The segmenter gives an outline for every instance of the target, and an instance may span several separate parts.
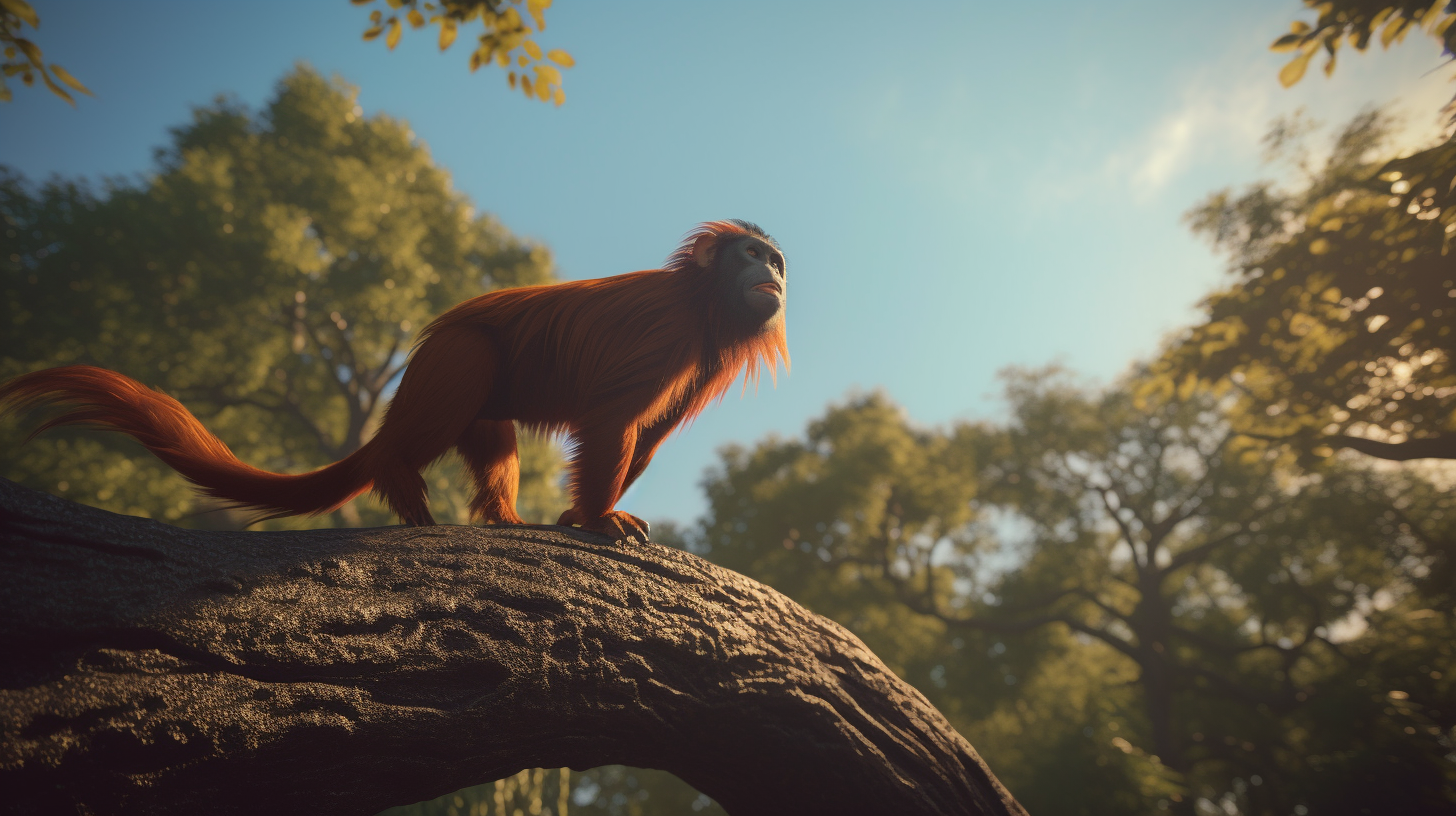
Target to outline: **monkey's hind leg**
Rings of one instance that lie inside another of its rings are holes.
[[[475,420],[461,435],[456,445],[473,479],[475,491],[470,504],[472,518],[487,523],[520,524],[525,523],[515,510],[519,484],[519,463],[515,426],[510,420]]]
[[[415,350],[375,437],[368,444],[369,452],[367,470],[372,479],[374,492],[408,525],[430,525],[435,523],[428,509],[426,484],[419,471],[457,444],[483,407],[498,368],[498,352],[486,334],[468,327],[446,327],[430,336]]]

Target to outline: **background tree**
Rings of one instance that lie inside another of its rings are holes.
[[[667,772],[617,766],[605,766],[581,772],[566,769],[535,769],[523,771],[513,777],[470,788],[433,800],[383,811],[379,816],[513,816],[517,813],[565,816],[723,816],[723,808]]]
[[[67,363],[93,363],[123,372],[180,398],[246,461],[272,470],[307,470],[348,455],[368,439],[405,360],[412,338],[435,314],[462,300],[493,288],[548,282],[552,265],[546,249],[516,238],[458,193],[405,123],[386,116],[363,117],[354,89],[303,66],[284,77],[273,100],[256,116],[226,99],[198,109],[158,155],[158,171],[138,186],[114,181],[100,194],[61,180],[35,190],[11,170],[0,176],[0,210],[10,251],[0,262],[5,319],[0,377]],[[20,446],[13,419],[2,465],[10,478],[119,511],[179,521],[194,509],[190,491],[179,477],[120,435],[56,432]],[[560,510],[556,452],[544,442],[528,442],[523,449],[522,513],[543,521]],[[464,520],[464,479],[450,467],[433,474],[442,518]]]
[[[1439,541],[1451,539],[1449,497],[1412,476],[1384,476],[1345,466],[1302,477],[1278,453],[1230,432],[1223,404],[1207,392],[1190,392],[1141,408],[1127,387],[1092,395],[1048,374],[1014,376],[1008,392],[1013,417],[1005,427],[963,424],[946,431],[916,429],[881,395],[833,408],[799,440],[766,440],[751,450],[731,447],[707,482],[711,510],[689,543],[720,563],[766,581],[851,628],[968,733],[1031,812],[1129,813],[1161,806],[1188,811],[1199,798],[1250,813],[1287,813],[1297,805],[1358,814],[1360,806],[1435,813],[1450,807],[1452,698],[1449,686],[1451,610],[1425,589]],[[1392,754],[1403,762],[1399,780],[1385,768]]]
[[[1347,126],[1322,168],[1304,168],[1303,189],[1285,192],[1263,182],[1237,197],[1227,190],[1215,194],[1189,214],[1191,225],[1231,255],[1234,284],[1206,300],[1207,319],[1178,340],[1158,365],[1165,391],[1181,378],[1231,379],[1244,402],[1247,431],[1261,438],[1289,441],[1307,455],[1326,456],[1343,447],[1386,459],[1456,458],[1456,377],[1452,365],[1456,280],[1450,255],[1456,232],[1456,108],[1448,106],[1451,117],[1444,142],[1395,159],[1383,143],[1392,126],[1376,114],[1364,114]],[[1279,75],[1286,87],[1300,81],[1311,58],[1322,48],[1327,54],[1326,75],[1334,71],[1338,49],[1345,43],[1363,52],[1376,35],[1385,48],[1420,29],[1441,41],[1448,56],[1456,54],[1456,7],[1444,0],[1304,0],[1319,15],[1314,25],[1299,20],[1271,47],[1297,54]],[[1276,149],[1292,135],[1287,122],[1276,126],[1269,139]]]
[[[519,12],[523,0],[439,0],[423,3],[419,0],[388,0],[389,14],[379,9],[372,10],[363,38],[368,42],[383,36],[388,49],[393,50],[402,37],[405,22],[415,30],[435,23],[439,28],[438,44],[441,51],[448,49],[456,39],[460,26],[479,21],[484,28],[470,57],[469,65],[472,72],[494,63],[507,70],[507,81],[511,88],[519,88],[527,97],[562,105],[565,100],[560,69],[573,67],[574,59],[565,51],[557,48],[545,53],[530,35],[546,29],[544,11],[552,5],[552,0],[524,0],[527,13],[536,26],[533,31]],[[350,0],[356,5],[369,5],[376,0]]]
[[[1446,201],[1456,168],[1456,141],[1389,163],[1380,158],[1392,126],[1378,114],[1365,114],[1346,126],[1324,164],[1306,170],[1302,188],[1288,192],[1264,182],[1237,196],[1226,190],[1214,194],[1188,214],[1192,227],[1230,255],[1234,284],[1206,299],[1207,319],[1177,340],[1157,367],[1164,392],[1186,378],[1214,381],[1229,376],[1243,405],[1241,430],[1266,439],[1287,440],[1318,457],[1346,447],[1386,459],[1456,458],[1456,264],[1451,253],[1456,231],[1456,210]],[[1291,128],[1286,122],[1270,135],[1276,146]]]

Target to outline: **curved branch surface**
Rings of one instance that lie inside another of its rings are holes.
[[[81,506],[0,480],[0,781],[8,812],[126,814],[369,814],[537,767],[585,768],[616,763],[671,771],[736,814],[1024,814],[973,749],[918,692],[895,676],[852,633],[757,582],[679,550],[652,544],[624,547],[578,530],[554,527],[439,527],[232,533],[186,530]]]

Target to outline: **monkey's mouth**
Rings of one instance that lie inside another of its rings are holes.
[[[776,281],[770,281],[752,287],[752,291],[758,292],[778,297],[782,295],[782,289]]]

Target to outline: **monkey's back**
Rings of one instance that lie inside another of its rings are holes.
[[[491,338],[499,357],[485,416],[514,419],[547,430],[571,430],[585,418],[607,412],[620,418],[625,411],[641,423],[683,401],[701,380],[705,317],[683,275],[663,270],[647,270],[612,277],[496,291],[465,301],[440,316],[422,332],[421,348],[434,336],[451,330],[481,331]]]

